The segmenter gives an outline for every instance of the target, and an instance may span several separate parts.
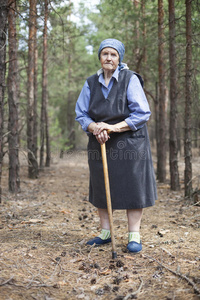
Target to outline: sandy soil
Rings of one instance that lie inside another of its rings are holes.
[[[112,259],[111,245],[92,247],[84,245],[89,238],[96,236],[99,231],[99,222],[96,209],[88,203],[88,171],[87,160],[85,151],[65,155],[63,159],[54,158],[54,162],[51,167],[40,173],[39,179],[30,181],[27,177],[27,166],[22,164],[21,170],[21,193],[17,195],[11,195],[4,188],[0,214],[0,240],[1,244],[0,257],[0,300],[35,299],[39,300],[94,299],[124,300],[131,299],[174,299],[179,300],[200,299],[200,207],[196,204],[187,202],[183,196],[183,189],[179,192],[171,192],[168,184],[158,184],[158,191],[159,197],[155,206],[145,210],[141,230],[143,250],[140,254],[134,255],[126,252],[127,238],[127,219],[124,211],[115,211],[114,216],[114,227],[116,239],[117,259]],[[195,168],[196,175],[199,174],[200,160],[196,157]],[[4,186],[7,186],[7,171],[5,165],[3,181]]]

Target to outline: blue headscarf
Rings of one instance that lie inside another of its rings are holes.
[[[100,54],[102,50],[103,49],[108,47],[113,48],[118,52],[119,56],[119,64],[120,66],[123,59],[125,51],[125,47],[123,43],[120,41],[116,39],[112,39],[111,38],[107,39],[101,42],[98,52],[98,56],[100,60]]]

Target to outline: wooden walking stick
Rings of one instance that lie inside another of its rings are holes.
[[[109,218],[110,228],[111,235],[112,251],[112,259],[113,259],[117,258],[117,254],[115,248],[115,243],[113,225],[112,206],[111,201],[110,188],[108,172],[107,158],[106,153],[106,147],[105,143],[103,144],[101,144],[101,150],[103,166],[104,178],[106,195],[107,205],[108,214]]]

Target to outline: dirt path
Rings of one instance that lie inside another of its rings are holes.
[[[16,198],[5,191],[1,207],[0,236],[1,247],[0,254],[0,300],[35,299],[39,300],[94,299],[124,300],[129,299],[199,299],[200,289],[200,211],[199,206],[187,204],[183,197],[183,192],[171,192],[168,185],[158,185],[159,200],[156,202],[156,206],[145,210],[141,230],[143,245],[143,251],[137,255],[133,255],[126,252],[127,238],[127,219],[124,211],[115,211],[114,216],[114,226],[116,234],[116,244],[118,257],[115,261],[111,259],[111,246],[91,247],[85,245],[87,239],[98,234],[99,224],[96,210],[87,202],[88,194],[88,170],[86,154],[84,152],[66,156],[63,160],[58,161],[43,172],[38,180],[27,180],[27,167],[22,167],[22,192]],[[6,175],[3,181],[7,180]]]

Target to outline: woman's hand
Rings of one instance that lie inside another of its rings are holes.
[[[95,136],[100,134],[101,132],[105,130],[110,132],[114,132],[114,125],[112,125],[102,122],[98,122],[100,123],[96,123],[96,125],[93,131],[93,133]]]
[[[110,138],[109,133],[114,132],[118,132],[118,133],[126,131],[131,130],[127,123],[124,121],[118,123],[117,124],[111,125],[104,122],[96,122],[98,123],[92,122],[88,127],[88,131],[92,133],[96,136],[97,141],[101,144],[105,143],[109,138]]]
[[[93,133],[95,136],[98,142],[101,144],[105,143],[110,137],[109,138],[108,130],[112,130],[112,125],[107,124],[103,122],[100,122],[98,123],[93,122],[89,124],[88,128],[87,128],[89,132]]]
[[[96,123],[96,127],[95,125],[93,132],[93,135],[95,135],[98,142],[101,144],[105,143],[110,137],[109,134],[109,132],[113,131],[112,128],[113,130],[113,125],[109,125],[109,124],[102,122]]]
[[[104,144],[110,137],[107,131],[108,130],[104,130],[102,131],[98,134],[95,135],[97,140],[100,144]]]

